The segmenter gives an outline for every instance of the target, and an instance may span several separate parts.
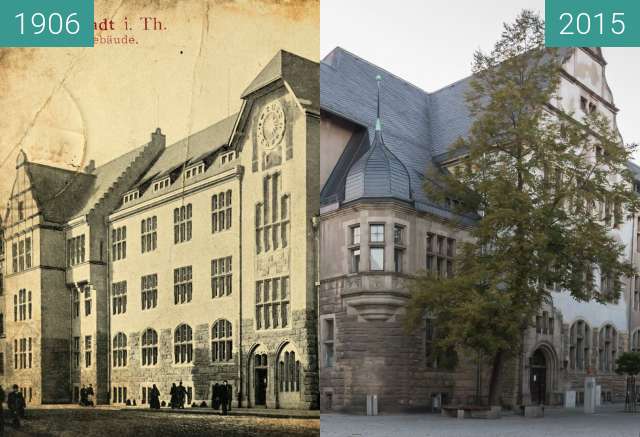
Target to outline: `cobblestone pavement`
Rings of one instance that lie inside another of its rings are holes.
[[[498,420],[449,418],[434,414],[414,415],[393,415],[372,417],[334,414],[321,416],[321,429],[322,437],[534,437],[576,437],[580,436],[607,437],[640,437],[640,414],[623,413],[623,406],[616,405],[599,409],[596,414],[586,415],[577,409],[547,409],[544,418],[525,418],[521,416],[507,415]]]
[[[90,408],[69,407],[63,408],[30,409],[20,429],[16,430],[5,424],[5,436],[64,437],[86,436],[91,437],[105,436],[120,437],[130,436],[141,437],[171,436],[189,437],[193,436],[248,437],[260,436],[273,437],[303,437],[320,436],[320,424],[318,419],[299,419],[260,417],[224,416],[205,414],[197,414],[167,413],[163,411],[135,410],[123,410],[107,408]]]

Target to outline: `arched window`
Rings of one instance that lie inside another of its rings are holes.
[[[174,335],[174,359],[175,363],[192,363],[193,357],[192,328],[186,324],[181,324],[176,329]]]
[[[617,353],[617,343],[618,337],[616,329],[611,325],[606,325],[600,329],[598,346],[599,366],[599,370],[603,372],[610,372],[614,370]]]
[[[589,326],[586,322],[579,320],[571,324],[570,333],[569,368],[577,370],[585,370],[589,367],[591,342],[591,331]]]
[[[632,335],[631,344],[630,348],[631,352],[640,352],[640,329],[636,329]]]
[[[142,366],[151,366],[157,364],[158,354],[158,336],[156,331],[150,328],[143,332],[141,344],[142,346]]]
[[[281,354],[281,358],[278,364],[279,380],[279,387],[281,392],[298,392],[300,389],[300,362],[296,358],[295,351],[287,351]]]
[[[113,367],[125,367],[127,364],[127,336],[123,333],[117,333],[113,339]]]
[[[217,362],[224,362],[232,360],[232,323],[226,320],[218,320],[213,324],[211,332],[211,341],[212,361]]]

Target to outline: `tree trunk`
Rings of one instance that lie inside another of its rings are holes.
[[[505,352],[502,350],[498,350],[493,358],[489,390],[489,406],[500,406],[500,399],[502,392],[503,372]]]

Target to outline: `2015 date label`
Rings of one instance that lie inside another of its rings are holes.
[[[640,47],[640,1],[636,0],[545,0],[545,13],[546,29],[545,33],[546,45],[550,47],[570,47],[574,46],[597,47]]]

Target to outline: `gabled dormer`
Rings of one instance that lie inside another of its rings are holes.
[[[123,195],[123,200],[122,204],[125,205],[139,198],[140,194],[140,193],[138,189],[134,189],[129,191]]]

